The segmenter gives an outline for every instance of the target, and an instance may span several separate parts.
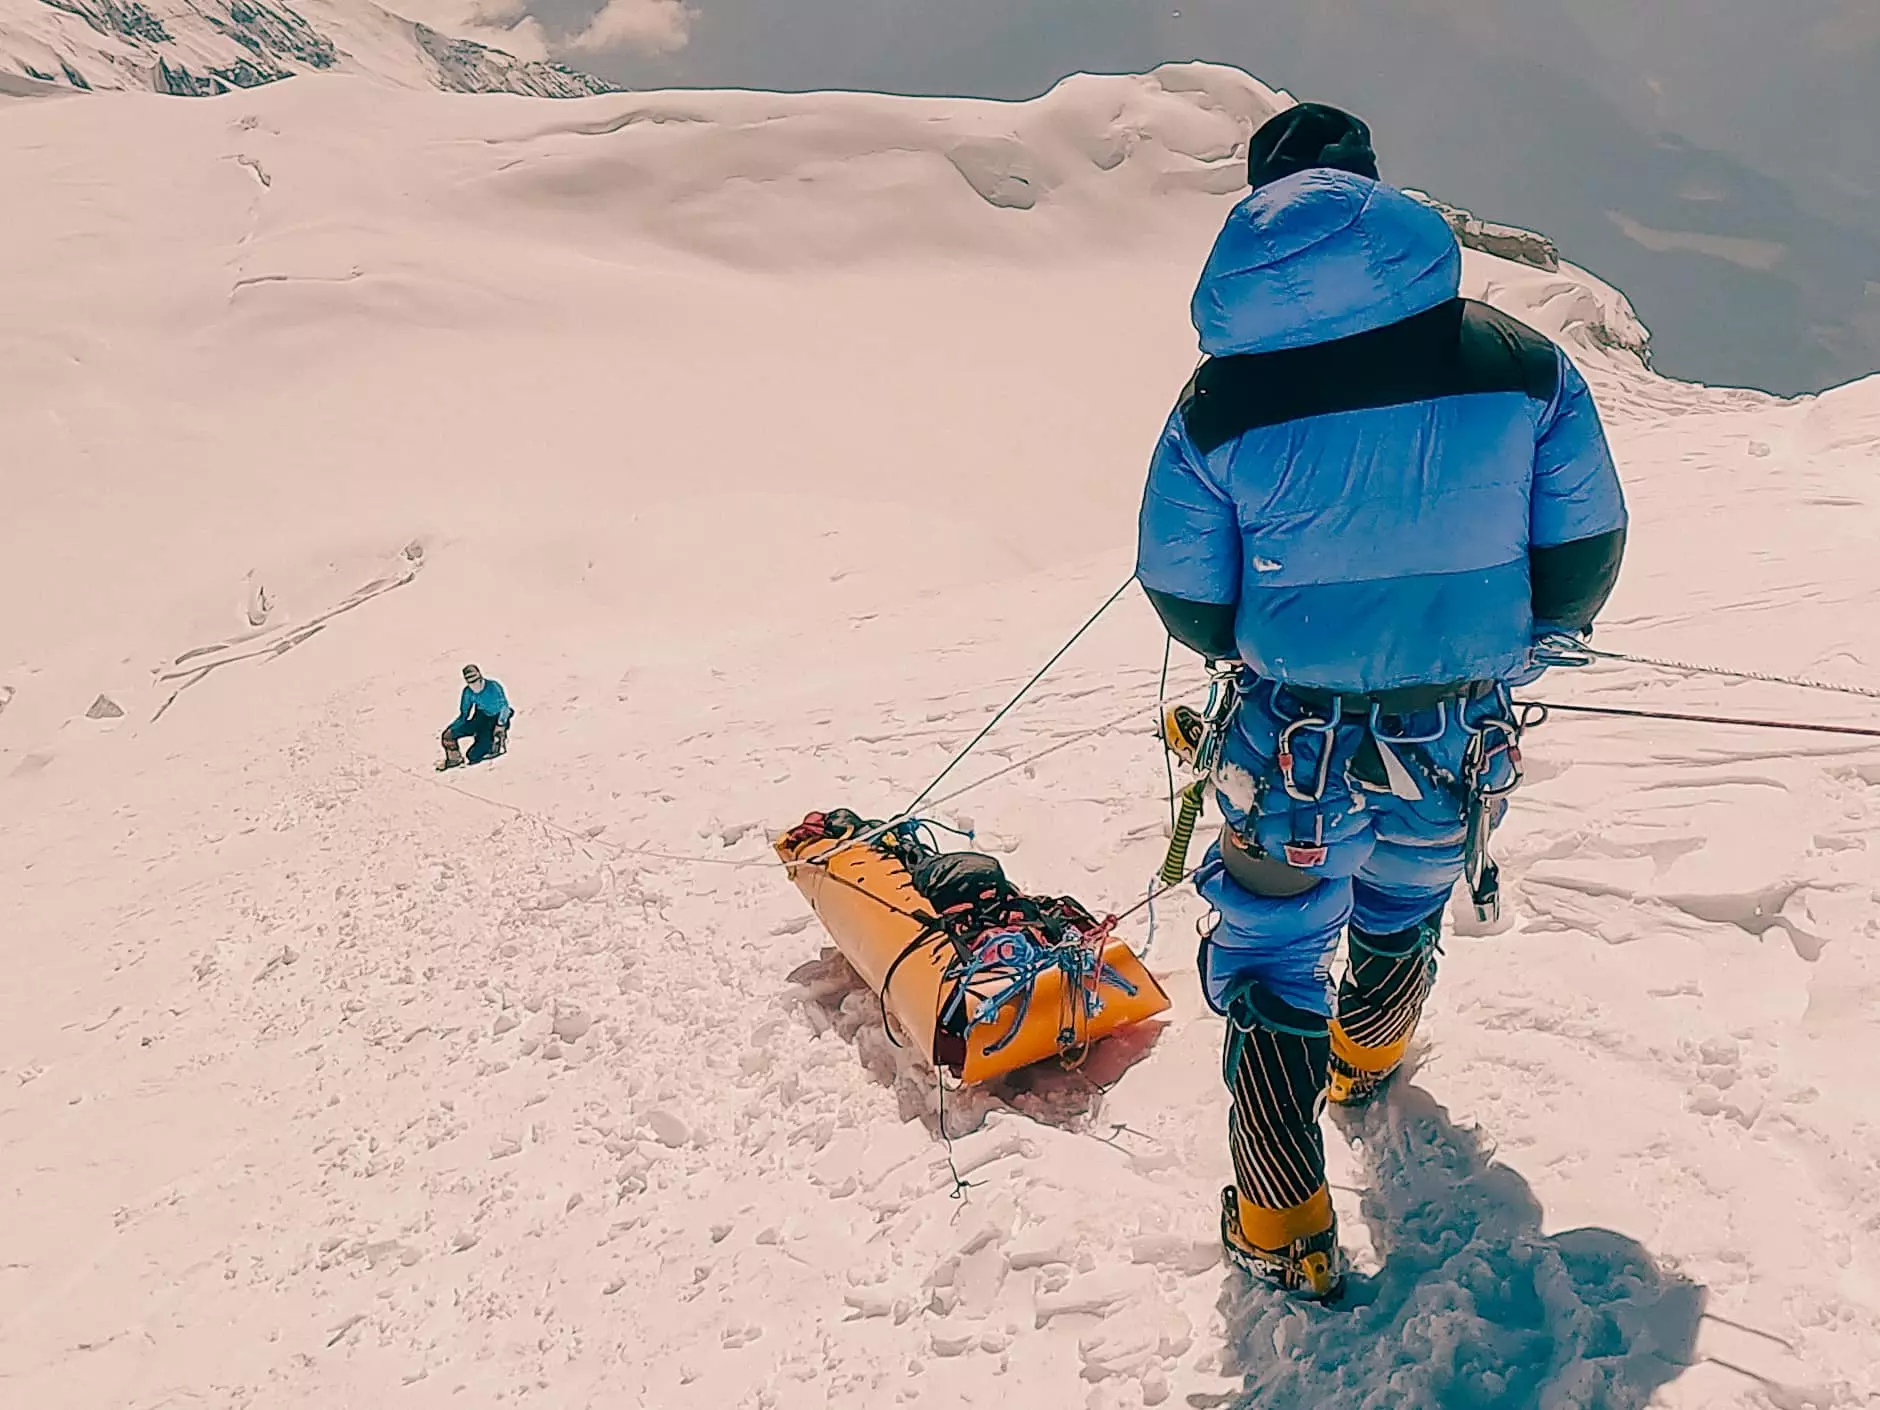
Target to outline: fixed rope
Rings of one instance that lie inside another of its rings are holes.
[[[1545,712],[1537,717],[1524,721],[1524,727],[1533,727],[1546,723],[1547,715],[1554,712],[1681,722],[1772,730],[1816,733],[1880,739],[1880,728],[1839,725],[1816,722],[1760,719],[1691,713],[1528,700],[1516,702],[1520,706]]]
[[[1568,667],[1581,667],[1597,661],[1619,662],[1722,678],[1778,684],[1822,692],[1842,694],[1880,700],[1880,689],[1819,680],[1813,678],[1737,669],[1596,648],[1577,637],[1556,633],[1542,639],[1541,645],[1551,664]]]

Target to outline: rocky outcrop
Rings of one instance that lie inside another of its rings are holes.
[[[154,0],[22,0],[0,17],[0,78],[16,73],[37,82],[78,90],[141,88],[177,96],[209,96],[324,71],[360,72],[408,86],[430,86],[448,91],[570,98],[617,91],[613,85],[560,64],[527,60],[488,46],[453,37],[386,11],[367,0]]]
[[[472,93],[505,93],[560,98],[592,96],[618,90],[616,86],[560,64],[525,60],[477,43],[444,35],[422,24],[414,24],[416,42],[434,66],[439,87],[449,91]]]
[[[225,0],[219,15],[213,6],[203,6],[204,17],[218,31],[265,64],[295,63],[317,71],[333,67],[339,58],[336,45],[294,10],[248,0]]]
[[[1448,205],[1420,191],[1411,190],[1409,194],[1440,212],[1464,247],[1549,272],[1556,272],[1561,265],[1557,247],[1545,236],[1519,228],[1481,220],[1466,210]]]
[[[114,0],[42,0],[48,7],[68,13],[83,20],[100,34],[153,44],[169,43],[173,37],[161,21],[143,4],[135,0],[122,4]]]

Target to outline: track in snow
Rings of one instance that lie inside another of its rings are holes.
[[[1880,1031],[1880,749],[1561,719],[1530,739],[1531,775],[1499,845],[1514,917],[1495,935],[1456,925],[1413,1070],[1386,1105],[1331,1137],[1337,1201],[1368,1300],[1332,1315],[1245,1293],[1220,1264],[1213,1220],[1228,1168],[1219,1033],[1192,976],[1192,896],[1159,905],[1153,963],[1176,1005],[1153,1042],[948,1105],[951,1170],[927,1084],[898,1064],[763,842],[812,806],[885,811],[929,780],[1124,572],[1143,452],[1190,360],[1183,305],[1242,121],[1271,97],[1211,69],[1077,84],[1037,107],[709,94],[597,100],[584,135],[548,132],[528,104],[458,105],[302,81],[208,105],[79,100],[7,110],[5,154],[37,201],[7,231],[34,277],[9,288],[30,343],[0,344],[0,380],[21,390],[11,516],[0,523],[0,589],[19,604],[0,658],[0,933],[13,941],[0,1009],[0,1381],[9,1403],[284,1407],[342,1404],[723,1407],[1492,1404],[1853,1409],[1880,1390]],[[1631,317],[1610,289],[1471,259],[1471,279],[1575,342],[1618,441],[1638,528],[1603,639],[1621,648],[1872,683],[1873,386],[1797,405],[1658,382],[1597,345]],[[1149,715],[1162,642],[1139,601],[1121,604],[982,749],[988,773],[1141,704],[1141,726],[1079,741],[947,807],[1021,882],[1119,909],[1138,898],[1161,853],[1166,788]],[[86,703],[183,645],[291,629],[379,573],[386,546],[422,541],[425,571],[257,669],[215,670],[161,719],[86,720]],[[1547,682],[1573,699],[1866,720],[1862,703],[1606,668]],[[522,715],[502,764],[438,779],[428,767],[469,658],[503,680]],[[1032,212],[992,208],[945,158],[950,143],[1016,132],[1056,185]],[[358,266],[374,278],[226,298],[232,276]]]

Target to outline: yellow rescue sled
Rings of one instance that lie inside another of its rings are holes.
[[[811,814],[774,846],[847,962],[880,998],[891,1038],[897,1029],[933,1063],[968,1083],[982,1082],[1050,1057],[1077,1060],[1098,1039],[1167,1010],[1170,1000],[1128,945],[1072,898],[1029,896],[1011,886],[997,860],[976,852],[941,852],[917,823],[884,828],[845,810]]]

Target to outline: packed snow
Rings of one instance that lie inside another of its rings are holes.
[[[883,817],[914,794],[1130,571],[1143,463],[1195,356],[1186,295],[1238,182],[1245,135],[1284,100],[1232,70],[1175,66],[1141,78],[1076,78],[1033,104],[743,93],[616,95],[564,102],[407,92],[332,73],[193,103],[131,93],[0,104],[0,281],[9,315],[0,331],[0,919],[10,979],[0,996],[0,1397],[32,1406],[1073,1407],[1860,1407],[1880,1399],[1878,748],[1856,739],[1560,717],[1528,738],[1528,782],[1499,841],[1512,919],[1455,925],[1411,1067],[1373,1111],[1327,1119],[1333,1184],[1359,1293],[1335,1311],[1248,1289],[1217,1258],[1217,1191],[1229,1178],[1218,1022],[1194,982],[1192,894],[1125,923],[1175,1001],[1167,1021],[985,1092],[947,1093],[896,1049],[770,851],[766,834],[832,805]],[[1625,299],[1587,274],[1468,254],[1468,288],[1566,341],[1597,389],[1635,514],[1629,566],[1596,640],[1613,649],[1880,686],[1871,604],[1880,381],[1795,404],[1658,380]],[[1151,610],[1129,593],[955,775],[963,783],[1062,746],[940,810],[1030,886],[1119,911],[1142,896],[1167,843],[1167,777],[1153,729],[1163,642]],[[1871,724],[1860,699],[1623,666],[1548,675],[1541,698]],[[503,683],[518,711],[507,757],[444,777],[431,769],[468,660]],[[1177,651],[1169,692],[1192,699],[1199,668]]]

